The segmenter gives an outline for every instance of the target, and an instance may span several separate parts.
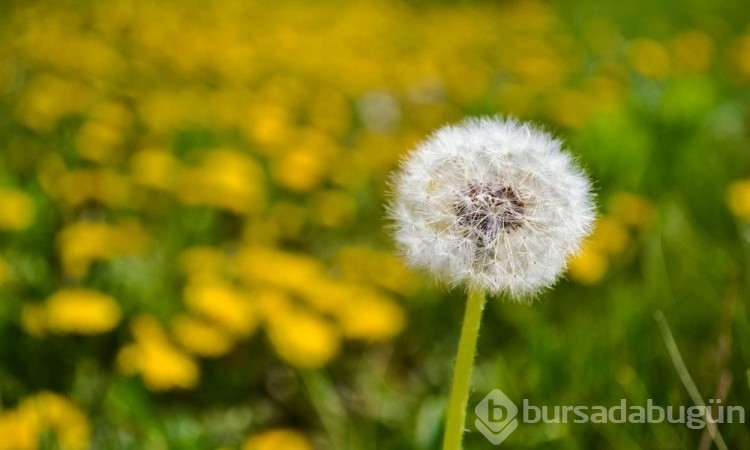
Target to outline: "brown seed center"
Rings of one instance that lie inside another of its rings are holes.
[[[476,236],[480,242],[488,243],[494,239],[500,231],[509,232],[521,226],[524,220],[523,216],[525,203],[514,189],[508,185],[496,184],[498,185],[472,184],[461,195],[454,207],[458,222],[470,233]]]

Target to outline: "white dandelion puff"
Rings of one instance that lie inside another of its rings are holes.
[[[583,239],[590,233],[595,216],[591,183],[569,153],[563,150],[561,142],[535,126],[512,119],[482,118],[468,120],[438,130],[404,158],[399,172],[392,177],[393,198],[388,209],[394,224],[397,245],[410,265],[427,270],[451,284],[464,284],[471,288],[495,294],[507,294],[514,299],[523,299],[554,283],[565,269],[567,259],[578,250]]]

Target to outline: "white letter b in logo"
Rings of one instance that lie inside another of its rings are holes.
[[[501,443],[515,430],[518,425],[518,420],[514,418],[518,412],[518,408],[503,392],[498,389],[494,389],[476,406],[475,411],[478,417],[474,424],[477,428],[492,444],[497,445]]]

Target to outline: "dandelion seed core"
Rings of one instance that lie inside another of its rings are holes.
[[[454,208],[458,223],[464,228],[467,234],[475,234],[478,240],[487,245],[496,238],[499,232],[510,232],[518,228],[523,224],[525,203],[511,186],[500,184],[493,185],[481,184],[470,184],[468,188],[457,202]]]

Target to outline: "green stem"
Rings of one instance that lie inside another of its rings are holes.
[[[471,376],[482,312],[485,302],[485,295],[483,291],[473,289],[469,291],[454,370],[453,379],[445,429],[444,433],[443,450],[460,450],[466,417],[466,413],[471,381]]]

